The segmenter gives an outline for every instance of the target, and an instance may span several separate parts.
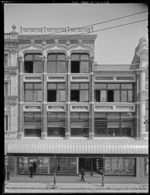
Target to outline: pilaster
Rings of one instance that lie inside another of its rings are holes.
[[[42,85],[42,114],[41,112],[42,118],[42,132],[41,136],[43,140],[44,139],[47,137],[47,103],[46,105],[47,99],[47,60],[45,56],[43,56],[43,73],[42,82],[43,80]]]

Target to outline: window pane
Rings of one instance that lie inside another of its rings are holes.
[[[96,102],[100,102],[100,90],[95,90],[95,100]]]
[[[95,89],[106,89],[106,84],[95,84]]]
[[[113,128],[108,128],[108,136],[120,136],[121,133],[120,128],[115,127]]]
[[[80,65],[80,72],[83,73],[88,73],[89,71],[89,62],[81,62]]]
[[[89,119],[89,113],[80,113],[80,119],[86,121],[90,120]]]
[[[33,72],[36,73],[42,73],[43,71],[43,62],[34,62],[33,67]]]
[[[42,61],[42,54],[34,54],[34,61]]]
[[[74,61],[79,61],[79,55],[74,55],[74,53],[71,57],[71,60]]]
[[[25,93],[25,101],[29,101],[27,102],[31,101],[32,103],[33,99],[33,91],[31,90],[26,90]]]
[[[80,114],[78,113],[71,113],[71,119],[72,121],[79,120],[80,116]]]
[[[82,54],[80,57],[81,60],[89,60],[89,55],[85,54]]]
[[[33,55],[27,54],[29,55],[25,55],[25,61],[33,61]]]
[[[121,92],[121,102],[127,102],[127,91],[123,90]]]
[[[121,120],[132,120],[133,118],[133,114],[131,113],[121,113]]]
[[[65,89],[65,83],[59,83],[61,84],[57,84],[57,89]]]
[[[58,119],[57,118],[57,114],[52,112],[48,112],[47,115],[47,117],[49,121],[54,120]]]
[[[30,84],[26,83],[25,85],[25,89],[33,89],[33,84],[28,83]]]
[[[57,101],[60,102],[65,101],[65,91],[63,90],[58,90],[57,93]]]
[[[106,117],[106,113],[95,113],[95,118],[101,118]]]
[[[127,121],[129,122],[121,122],[121,127],[126,127],[124,128],[128,127],[132,128],[133,126],[133,122],[131,121]]]
[[[78,102],[79,102],[79,90],[71,90],[71,101]]]
[[[34,84],[34,89],[41,89],[42,87],[41,83],[38,83]]]
[[[66,62],[57,62],[57,73],[62,73],[66,72]]]
[[[129,90],[128,91],[128,101],[131,102],[133,101],[133,91]]]
[[[38,91],[34,91],[34,101],[38,101]]]
[[[89,89],[89,85],[87,84],[80,84],[80,89]]]
[[[48,62],[47,65],[47,72],[50,73],[55,73],[56,71],[56,62]]]
[[[58,54],[57,56],[57,60],[65,60],[66,59],[64,54]]]
[[[110,119],[113,120],[117,120],[115,119],[119,120],[119,113],[108,113],[107,116],[108,120]]]
[[[120,91],[118,90],[114,90],[114,102],[120,102]]]
[[[62,113],[57,113],[57,120],[61,121],[65,121],[65,113],[61,112]]]
[[[119,122],[109,122],[107,124],[109,129],[110,128],[115,128],[113,127],[119,128]]]
[[[120,88],[120,84],[108,84],[108,89],[119,89]]]
[[[80,90],[80,102],[87,102],[89,100],[88,95],[88,91],[86,90]]]
[[[51,85],[49,82],[48,87],[48,89],[56,89],[56,84],[51,83]]]
[[[25,136],[34,137],[40,137],[41,135],[41,129],[25,129]]]
[[[56,61],[56,54],[51,54],[49,55],[48,56],[48,61]]]
[[[48,90],[47,93],[47,101],[50,102],[55,102],[56,100],[56,90]]]
[[[73,84],[71,84],[71,89],[79,89],[79,84],[77,83]]]
[[[101,92],[100,97],[101,95],[100,101],[102,102],[106,102],[106,91],[105,90],[101,90]]]
[[[121,89],[132,89],[132,84],[121,84]]]

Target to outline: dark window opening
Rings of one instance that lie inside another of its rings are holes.
[[[79,102],[79,90],[71,90],[71,101]]]
[[[95,100],[96,102],[100,102],[100,90],[95,90]]]
[[[47,93],[47,101],[50,102],[56,102],[56,90],[48,90]]]
[[[23,68],[25,68],[24,72],[27,73],[33,73],[33,62],[31,61],[32,62],[28,61],[26,62],[25,63],[25,67]]]
[[[41,129],[25,129],[25,136],[28,137],[41,137]]]
[[[65,135],[65,128],[61,127],[48,127],[48,135],[46,136],[57,136],[55,137],[59,136],[64,137]]]
[[[113,102],[114,100],[114,91],[112,90],[108,90],[108,102]]]
[[[71,64],[71,73],[79,73],[80,71],[80,62],[78,61],[72,61]]]

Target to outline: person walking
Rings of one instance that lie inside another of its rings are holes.
[[[36,174],[36,170],[37,166],[35,160],[33,163],[33,173]]]
[[[33,166],[30,162],[29,172],[30,170],[30,178],[33,178]]]
[[[83,168],[81,168],[81,180],[79,180],[85,182],[84,175],[85,177],[85,172]]]

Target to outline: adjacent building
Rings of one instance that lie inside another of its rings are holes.
[[[5,72],[4,84],[5,98],[5,148],[6,162],[11,176],[25,174],[29,174],[29,164],[34,161],[37,166],[36,174],[53,174],[54,170],[59,174],[78,174],[82,166],[92,175],[94,172],[101,173],[103,166],[105,170],[105,175],[125,175],[139,177],[145,177],[148,173],[148,65],[148,50],[146,40],[141,38],[135,52],[133,60],[131,64],[122,64],[118,65],[112,64],[97,64],[94,60],[94,46],[97,35],[89,34],[90,29],[86,29],[36,28],[20,28],[20,33],[16,32],[16,27],[12,25],[12,33],[6,33],[4,38],[5,44],[4,62]]]

